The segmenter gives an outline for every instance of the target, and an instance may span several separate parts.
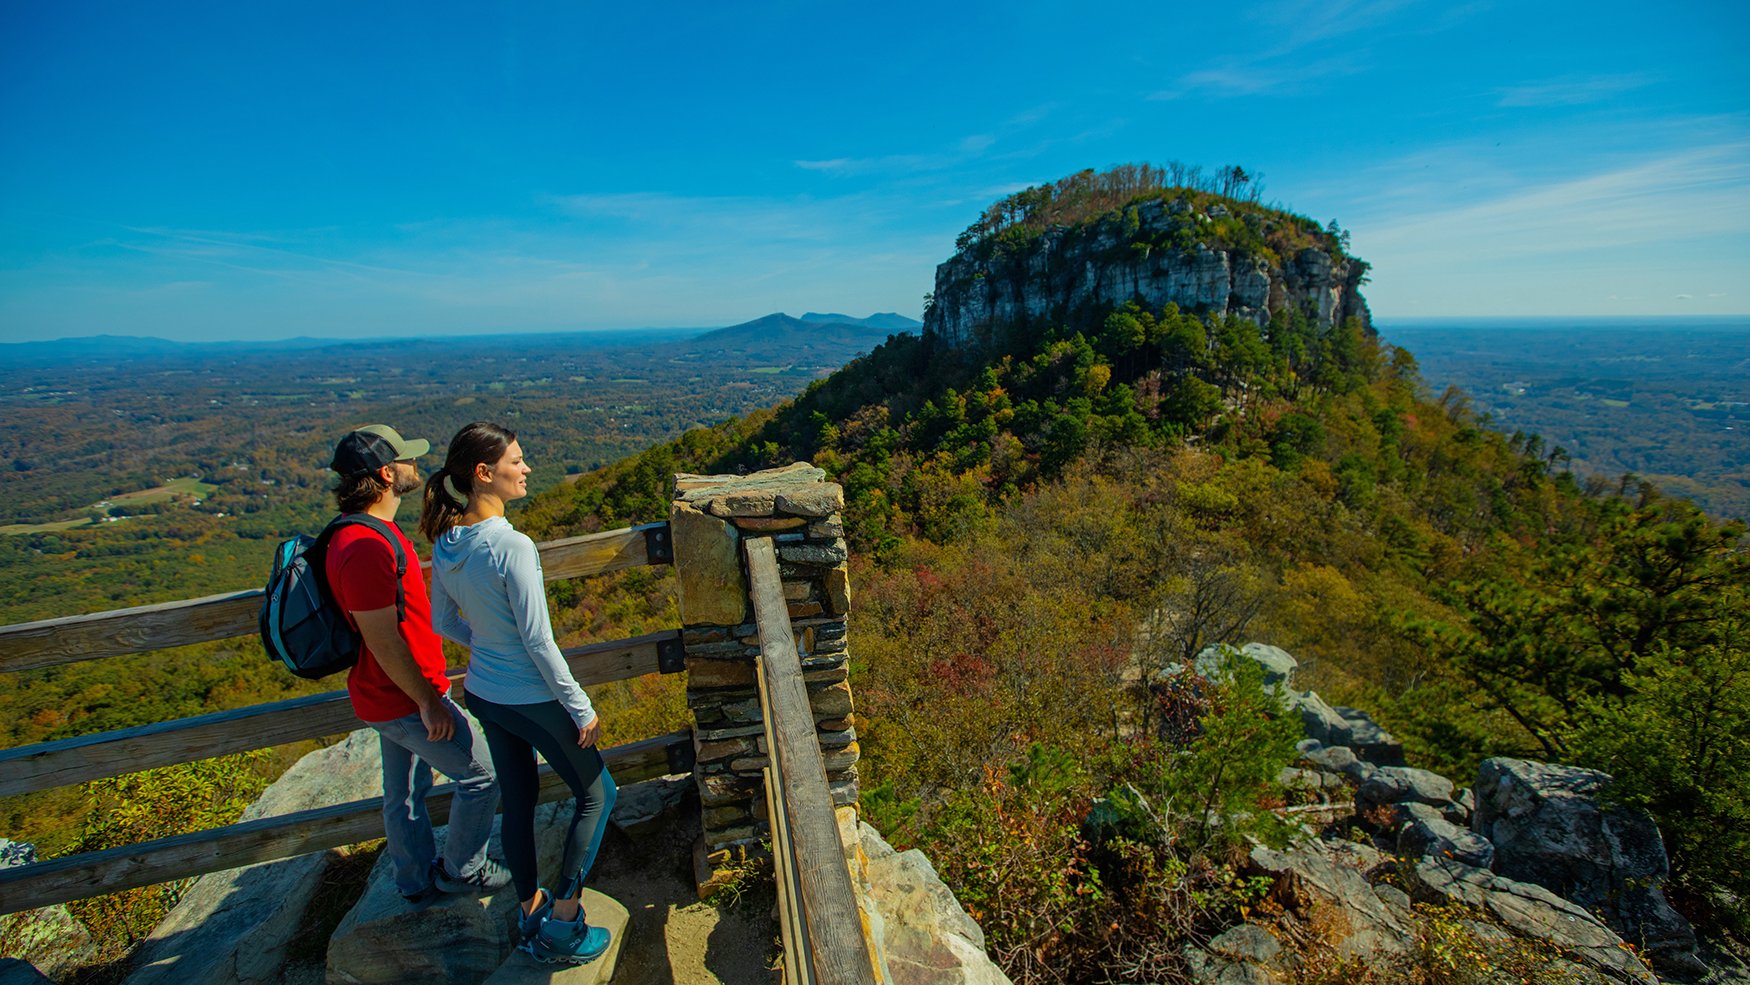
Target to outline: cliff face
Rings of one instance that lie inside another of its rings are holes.
[[[1301,310],[1322,330],[1355,315],[1371,330],[1370,312],[1358,289],[1368,265],[1343,253],[1327,236],[1309,234],[1305,220],[1253,206],[1211,203],[1206,196],[1157,197],[1083,225],[1052,227],[1031,238],[999,235],[997,244],[970,244],[938,267],[933,305],[926,311],[924,333],[957,348],[984,348],[1001,330],[1043,320],[1074,322],[1080,314],[1100,315],[1131,300],[1156,311],[1170,302],[1191,313],[1236,315],[1265,325],[1276,312]]]

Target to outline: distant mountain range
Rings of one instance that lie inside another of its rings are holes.
[[[922,328],[922,323],[895,313],[877,313],[861,319],[835,313],[823,313],[809,312],[801,316],[800,320],[805,322],[855,325],[888,330],[893,333],[914,332]]]
[[[548,345],[565,338],[591,348],[665,343],[688,353],[767,351],[863,348],[883,342],[889,334],[920,331],[922,323],[895,313],[877,313],[861,319],[842,314],[809,312],[797,319],[779,312],[738,325],[710,330],[688,329],[644,329],[600,330],[530,335]],[[262,341],[181,342],[154,337],[103,335],[0,344],[0,363],[16,366],[175,356],[199,353],[290,351],[374,343],[417,342],[425,344],[470,343],[507,337],[508,333],[499,335],[350,339],[302,337]]]
[[[773,357],[824,350],[864,349],[880,344],[890,335],[921,330],[921,323],[893,313],[880,313],[861,319],[839,314],[810,313],[798,318],[776,313],[738,325],[715,330],[685,341],[675,343],[674,347],[693,355],[704,355],[716,352],[769,352]]]

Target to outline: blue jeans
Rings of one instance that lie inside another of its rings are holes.
[[[485,862],[487,842],[498,806],[499,792],[488,748],[466,715],[447,696],[442,700],[456,724],[452,739],[432,743],[417,713],[396,720],[369,724],[379,733],[384,785],[383,811],[386,849],[392,862],[397,889],[404,895],[420,895],[432,886],[431,865],[437,857],[433,828],[424,802],[433,785],[432,768],[438,769],[457,784],[453,795],[443,858],[453,876],[468,877]]]

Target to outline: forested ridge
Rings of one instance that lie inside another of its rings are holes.
[[[1356,319],[1321,329],[1303,311],[1281,310],[1265,324],[1203,312],[1133,305],[1017,327],[998,350],[971,356],[930,336],[896,335],[786,403],[686,433],[531,497],[514,519],[538,541],[665,518],[673,472],[728,472],[811,460],[844,486],[855,592],[850,636],[867,814],[897,846],[923,846],[986,930],[992,952],[1017,981],[1165,981],[1182,972],[1181,945],[1266,904],[1233,863],[1245,838],[1280,839],[1294,795],[1274,785],[1296,738],[1241,679],[1168,694],[1131,687],[1133,674],[1184,661],[1211,643],[1267,640],[1299,656],[1308,681],[1331,701],[1366,708],[1406,744],[1412,761],[1463,781],[1486,755],[1524,755],[1598,767],[1618,776],[1617,796],[1656,815],[1673,858],[1676,903],[1704,929],[1743,933],[1750,861],[1750,604],[1743,524],[1719,522],[1644,482],[1579,476],[1545,444],[1497,432],[1459,391],[1431,394],[1410,351],[1385,345]],[[557,619],[569,640],[623,636],[675,620],[665,577],[657,572],[550,586]],[[1079,828],[1097,797],[1135,825],[1152,804],[1174,804],[1162,840],[1139,839],[1115,855],[1092,856]],[[662,727],[679,711],[674,688],[628,685],[603,715],[623,722],[614,742]],[[69,733],[41,716],[107,708],[100,679],[11,725],[14,738]],[[1126,205],[1102,199],[1084,215],[1053,215],[1051,222],[1101,221]],[[964,248],[1027,226],[988,217]],[[226,694],[225,660],[204,653],[212,695]],[[1423,930],[1430,955],[1452,930],[1435,920]],[[1307,236],[1333,242],[1341,234],[1291,216]],[[140,659],[174,677],[175,653]],[[1241,821],[1211,828],[1207,810]]]

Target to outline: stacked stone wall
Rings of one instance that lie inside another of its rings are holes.
[[[761,771],[770,763],[755,669],[760,648],[741,543],[749,537],[772,538],[834,804],[854,805],[858,798],[858,748],[847,668],[850,594],[842,517],[843,491],[814,466],[799,464],[746,475],[677,475],[670,514],[688,683],[688,703],[694,717],[695,775],[702,803],[704,855],[701,883],[729,863],[738,849],[755,850],[771,837]]]

